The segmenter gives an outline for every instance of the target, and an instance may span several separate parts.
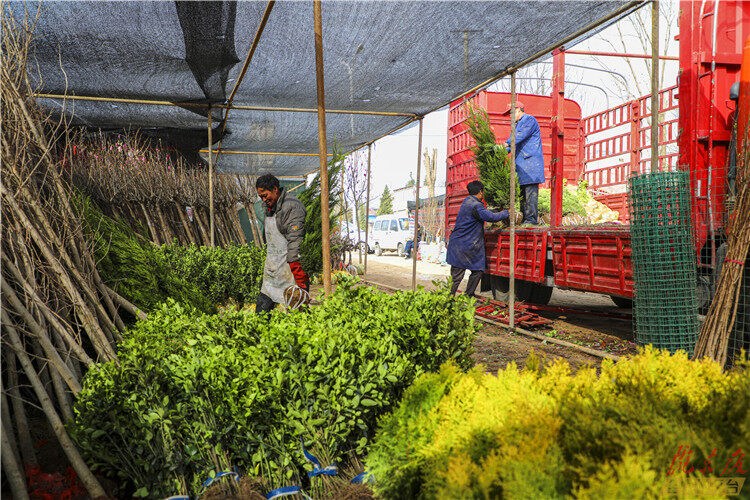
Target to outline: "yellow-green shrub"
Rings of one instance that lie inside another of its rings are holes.
[[[368,465],[375,479],[377,491],[386,498],[550,498],[574,495],[584,498],[652,497],[661,495],[667,485],[680,477],[682,495],[706,493],[706,486],[695,481],[708,456],[717,449],[710,461],[717,477],[734,451],[750,448],[750,376],[746,370],[724,375],[713,362],[691,362],[682,352],[674,355],[647,348],[634,358],[603,364],[599,377],[593,369],[583,369],[572,375],[565,363],[519,370],[513,365],[493,376],[474,371],[465,374],[448,364],[437,374],[425,374],[407,391],[400,406],[380,422],[381,428],[369,452]],[[697,471],[689,476],[681,472],[666,476],[679,447],[691,446],[690,462]]]

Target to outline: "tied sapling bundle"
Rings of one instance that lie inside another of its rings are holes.
[[[465,105],[467,116],[466,124],[469,128],[469,132],[474,140],[475,144],[471,149],[474,155],[474,160],[479,171],[481,181],[484,185],[484,195],[488,205],[499,208],[509,208],[510,164],[510,159],[505,147],[497,143],[495,135],[491,128],[486,110],[476,107],[469,103]],[[520,200],[520,188],[516,180],[516,200]]]

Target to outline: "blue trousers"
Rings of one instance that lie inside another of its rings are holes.
[[[521,197],[520,204],[523,215],[523,219],[522,224],[529,224],[538,225],[538,196],[539,184],[528,184],[520,186]]]
[[[411,257],[411,253],[414,247],[414,242],[412,241],[407,241],[406,244],[404,252],[406,257]]]

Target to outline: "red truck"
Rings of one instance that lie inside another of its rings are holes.
[[[626,186],[629,175],[650,170],[650,95],[581,119],[580,106],[564,97],[564,49],[553,52],[554,77],[551,97],[518,95],[542,128],[547,184],[552,190],[553,203],[550,226],[524,227],[516,229],[515,270],[517,300],[547,304],[554,287],[609,294],[618,306],[629,307],[633,296],[633,286]],[[699,279],[697,284],[701,304],[709,302],[718,262],[723,260],[726,215],[732,202],[733,179],[736,172],[729,155],[738,97],[730,98],[730,89],[739,79],[744,40],[750,35],[750,1],[682,1],[680,5],[679,54],[680,72],[677,85],[659,91],[659,166],[663,169],[686,169],[690,171],[694,228]],[[479,177],[469,148],[474,144],[466,129],[463,105],[469,100],[487,109],[496,137],[502,140],[509,135],[509,118],[498,114],[510,102],[510,95],[482,91],[453,102],[449,108],[446,190],[446,234],[448,238],[462,200],[468,195],[465,184]],[[621,224],[562,226],[560,204],[564,179],[574,182],[585,178],[596,199],[620,213]],[[509,264],[509,230],[486,231],[487,268],[481,289],[505,292],[508,288]]]

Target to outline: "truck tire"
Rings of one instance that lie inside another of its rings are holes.
[[[382,250],[379,244],[380,243],[376,243],[374,248],[374,252],[376,256],[381,256],[382,254]]]
[[[553,287],[548,286],[524,280],[515,280],[516,300],[526,302],[543,305],[548,303],[552,295]],[[505,302],[508,300],[509,284],[509,278],[500,276],[492,276],[492,285],[493,299]]]
[[[628,309],[633,309],[633,300],[629,298],[619,297],[620,296],[609,295],[615,305],[619,308]]]
[[[528,301],[535,304],[543,305],[547,305],[551,298],[553,291],[554,287],[549,286],[537,283],[533,283],[531,293]]]

